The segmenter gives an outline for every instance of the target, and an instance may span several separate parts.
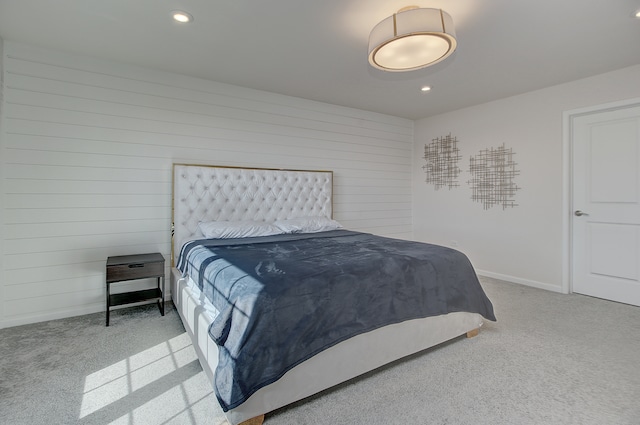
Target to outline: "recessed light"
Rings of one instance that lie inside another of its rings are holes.
[[[421,89],[422,92],[427,92],[431,90],[431,87],[429,86],[423,86]]]
[[[192,15],[184,11],[173,11],[172,14],[172,18],[176,21],[180,23],[189,23],[193,22],[194,19]]]
[[[640,18],[640,10],[636,11],[634,16],[637,18]]]

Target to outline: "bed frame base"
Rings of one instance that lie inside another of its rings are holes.
[[[243,422],[238,425],[263,425],[265,415],[260,415],[260,416],[252,418]],[[467,338],[472,338],[478,336],[479,332],[479,328],[475,328],[465,333]]]
[[[260,415],[260,416],[252,418],[241,423],[240,425],[262,425],[264,421],[264,415]],[[479,332],[479,328],[475,328],[465,333],[467,338],[472,338],[478,336]]]
[[[270,412],[398,359],[463,335],[472,337],[478,334],[478,328],[482,323],[482,317],[476,314],[458,312],[445,315],[407,321],[400,324],[390,325],[352,338],[325,350],[289,371],[274,383],[257,391],[243,405],[224,413],[230,424],[253,425],[261,425],[264,420],[264,414]],[[199,360],[209,379],[213,381],[218,358],[218,347],[208,336],[208,328],[217,314],[208,304],[201,304],[202,296],[198,289],[183,279],[178,269],[172,268],[170,276],[172,300],[176,306],[185,328],[191,339]],[[352,354],[366,352],[372,354],[363,358]],[[329,367],[332,373],[324,373]]]

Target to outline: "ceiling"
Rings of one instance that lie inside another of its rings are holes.
[[[179,73],[225,83],[414,119],[422,118],[594,75],[640,63],[640,19],[633,16],[640,8],[640,0],[320,0],[0,0],[0,38]],[[431,68],[405,73],[388,73],[374,69],[366,62],[369,31],[380,21],[407,5],[443,9],[453,17],[459,47],[452,56]],[[170,12],[176,9],[188,11],[196,18],[192,24],[177,24],[170,19]],[[433,87],[429,93],[419,90],[424,84]]]

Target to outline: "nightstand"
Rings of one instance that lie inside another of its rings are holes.
[[[109,326],[110,307],[156,299],[162,316],[164,316],[164,301],[165,285],[164,266],[165,258],[159,253],[151,253],[147,254],[143,254],[108,257],[106,264],[106,326]],[[110,293],[110,283],[148,278],[157,278],[157,288],[148,289],[115,294]]]

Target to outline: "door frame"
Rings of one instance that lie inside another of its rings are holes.
[[[561,292],[567,294],[573,292],[572,268],[573,264],[572,230],[573,194],[573,183],[572,179],[573,171],[573,127],[574,119],[581,116],[640,106],[640,98],[634,98],[625,100],[576,109],[564,111],[562,121],[563,138],[562,153],[562,168],[563,172],[562,181],[562,197],[563,201],[562,210],[562,232],[563,236],[562,247],[562,283]]]

